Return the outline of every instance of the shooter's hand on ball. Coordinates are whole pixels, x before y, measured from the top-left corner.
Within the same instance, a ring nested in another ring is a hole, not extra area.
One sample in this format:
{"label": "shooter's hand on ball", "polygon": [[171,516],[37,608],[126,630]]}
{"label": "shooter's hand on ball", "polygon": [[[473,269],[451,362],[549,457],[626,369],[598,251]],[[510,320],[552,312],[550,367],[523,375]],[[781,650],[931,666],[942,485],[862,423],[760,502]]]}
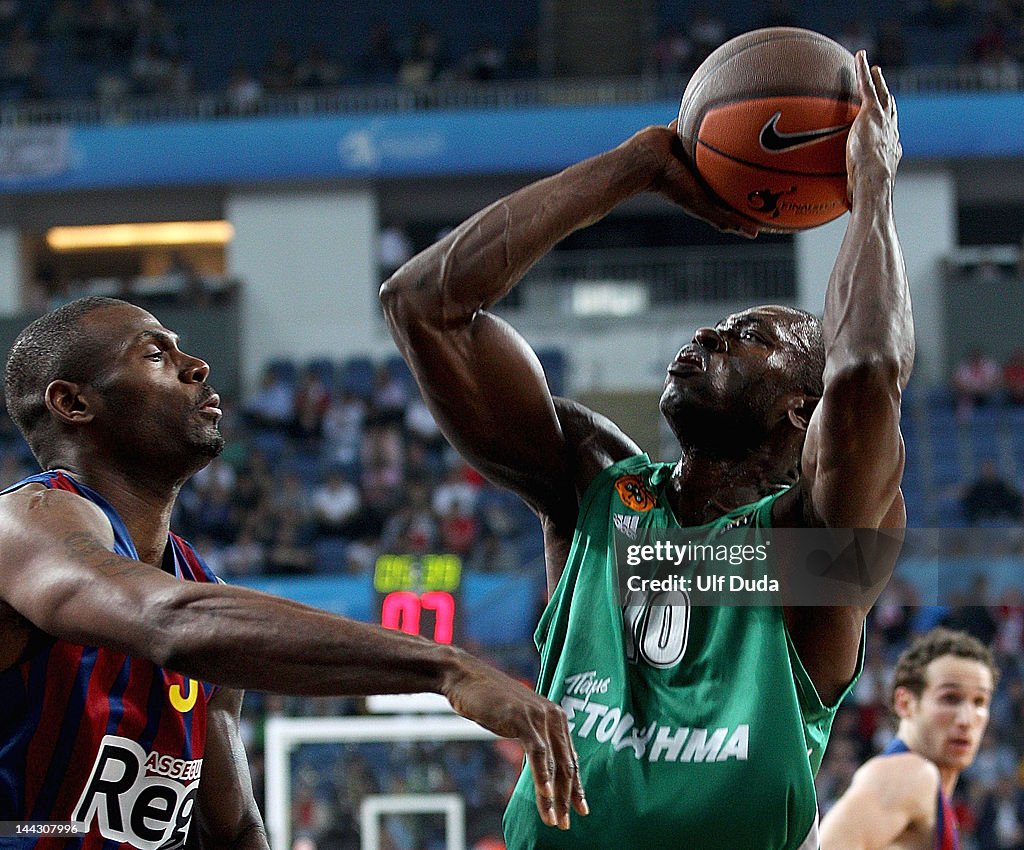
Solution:
{"label": "shooter's hand on ball", "polygon": [[673,121],[668,127],[651,126],[637,133],[627,144],[634,143],[641,146],[653,162],[653,176],[650,188],[681,207],[689,214],[710,224],[721,231],[740,235],[750,238],[756,237],[759,231],[756,223],[734,213],[714,200],[700,182],[676,132],[677,121]]}
{"label": "shooter's hand on ball", "polygon": [[861,50],[856,53],[857,80],[861,103],[861,108],[851,128],[847,144],[848,196],[852,204],[858,184],[876,191],[884,187],[891,189],[902,153],[899,137],[896,102],[890,93],[880,68],[874,65],[869,68],[865,51]]}
{"label": "shooter's hand on ball", "polygon": [[442,689],[455,711],[501,736],[518,739],[524,748],[532,772],[537,808],[545,825],[570,829],[570,805],[581,816],[589,813],[579,774],[578,758],[572,742],[565,713],[555,704],[468,654],[460,654],[461,662],[449,676]]}

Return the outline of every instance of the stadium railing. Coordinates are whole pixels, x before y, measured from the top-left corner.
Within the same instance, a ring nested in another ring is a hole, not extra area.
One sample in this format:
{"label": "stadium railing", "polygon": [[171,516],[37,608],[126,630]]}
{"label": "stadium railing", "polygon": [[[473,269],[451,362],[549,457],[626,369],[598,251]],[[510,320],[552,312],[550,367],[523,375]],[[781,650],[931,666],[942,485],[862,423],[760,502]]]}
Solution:
{"label": "stadium railing", "polygon": [[[417,87],[388,86],[348,87],[313,92],[303,91],[262,96],[240,109],[227,92],[208,93],[171,97],[136,97],[113,100],[51,100],[0,105],[0,128],[33,126],[131,124],[159,121],[194,121],[226,118],[270,116],[293,117],[340,114],[399,113],[441,109],[624,104],[678,99],[688,78],[665,75],[600,79],[558,79],[501,81],[484,83],[449,82]],[[959,93],[1001,91],[1018,91],[1024,88],[1024,73],[1018,66],[976,66],[927,66],[890,71],[887,76],[894,91],[918,93]]]}

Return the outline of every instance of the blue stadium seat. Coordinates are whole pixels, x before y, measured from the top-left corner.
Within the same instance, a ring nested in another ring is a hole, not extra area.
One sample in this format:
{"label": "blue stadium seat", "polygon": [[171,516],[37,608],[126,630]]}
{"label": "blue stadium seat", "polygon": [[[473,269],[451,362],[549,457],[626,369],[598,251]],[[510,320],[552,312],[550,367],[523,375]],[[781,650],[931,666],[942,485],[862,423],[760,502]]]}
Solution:
{"label": "blue stadium seat", "polygon": [[375,366],[371,358],[364,356],[352,356],[341,363],[340,387],[343,391],[352,393],[366,400],[371,398],[374,387]]}
{"label": "blue stadium seat", "polygon": [[266,369],[274,374],[279,378],[293,385],[297,382],[298,372],[298,368],[295,362],[288,358],[273,358],[267,364]]}
{"label": "blue stadium seat", "polygon": [[333,389],[335,385],[335,364],[333,360],[329,358],[324,357],[322,358],[314,358],[307,363],[307,368],[329,389]]}

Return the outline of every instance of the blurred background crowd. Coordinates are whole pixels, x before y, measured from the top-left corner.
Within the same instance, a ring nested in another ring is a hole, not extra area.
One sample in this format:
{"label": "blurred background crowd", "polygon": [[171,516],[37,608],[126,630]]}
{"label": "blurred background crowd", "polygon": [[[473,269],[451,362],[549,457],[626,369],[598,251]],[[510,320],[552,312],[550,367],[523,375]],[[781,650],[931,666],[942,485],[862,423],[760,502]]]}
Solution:
{"label": "blurred background crowd", "polygon": [[[444,5],[403,14],[335,7],[317,0],[298,9],[218,0],[203,3],[150,0],[3,0],[0,4],[0,100],[25,102],[87,97],[111,100],[133,96],[179,97],[195,93],[224,93],[230,109],[242,114],[254,110],[263,95],[351,86],[396,85],[414,87],[440,82],[530,79],[565,72],[538,35],[537,7],[505,2],[490,16],[468,20],[445,13]],[[759,26],[807,26],[826,33],[853,50],[864,47],[883,68],[896,70],[909,65],[985,66],[995,87],[1019,84],[1024,54],[1021,4],[1015,0],[907,0],[898,3],[812,4],[791,0],[763,0],[749,4],[692,4],[662,0],[646,18],[641,46],[621,71],[641,75],[689,75],[712,49],[739,32]]]}

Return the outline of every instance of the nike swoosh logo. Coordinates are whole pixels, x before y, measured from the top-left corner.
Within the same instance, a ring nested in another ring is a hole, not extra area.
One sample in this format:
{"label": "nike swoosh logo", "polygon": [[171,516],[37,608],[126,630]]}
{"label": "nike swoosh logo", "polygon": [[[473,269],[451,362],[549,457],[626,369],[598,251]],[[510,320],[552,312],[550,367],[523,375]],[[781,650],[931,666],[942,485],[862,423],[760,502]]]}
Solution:
{"label": "nike swoosh logo", "polygon": [[780,132],[775,128],[781,116],[781,111],[777,111],[762,128],[759,141],[762,147],[769,152],[782,152],[813,143],[839,134],[848,130],[853,122],[837,126],[802,132],[792,133]]}

